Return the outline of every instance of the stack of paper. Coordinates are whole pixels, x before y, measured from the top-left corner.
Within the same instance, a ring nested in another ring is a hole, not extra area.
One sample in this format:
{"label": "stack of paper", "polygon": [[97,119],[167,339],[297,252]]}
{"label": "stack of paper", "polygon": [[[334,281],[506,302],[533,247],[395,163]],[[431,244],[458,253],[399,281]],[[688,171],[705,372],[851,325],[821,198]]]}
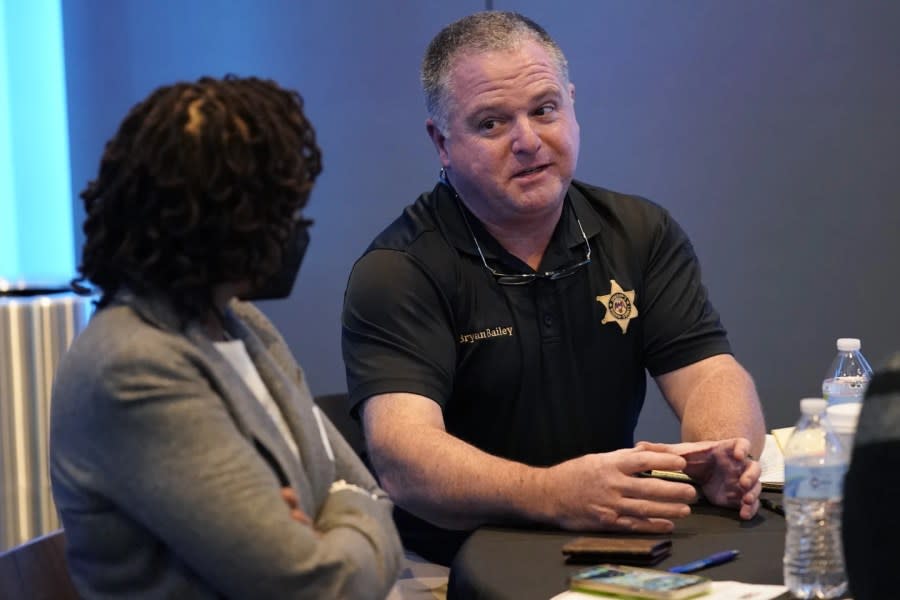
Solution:
{"label": "stack of paper", "polygon": [[772,489],[779,490],[783,489],[784,479],[784,458],[779,439],[775,434],[776,430],[771,434],[766,435],[764,450],[759,460],[761,471],[760,479],[763,489]]}
{"label": "stack of paper", "polygon": [[782,456],[788,440],[788,439],[795,429],[792,425],[791,427],[778,428],[771,431],[772,436],[774,437],[782,454]]}

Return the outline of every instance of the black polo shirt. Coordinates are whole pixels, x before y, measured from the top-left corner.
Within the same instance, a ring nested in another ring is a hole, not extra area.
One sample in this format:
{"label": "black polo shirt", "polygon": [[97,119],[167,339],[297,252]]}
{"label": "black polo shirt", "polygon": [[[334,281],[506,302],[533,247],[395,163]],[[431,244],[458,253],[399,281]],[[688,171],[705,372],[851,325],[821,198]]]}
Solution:
{"label": "black polo shirt", "polygon": [[[586,250],[576,216],[591,244],[591,262],[573,275],[553,281],[541,279],[525,286],[500,285],[484,266],[461,213],[466,210],[447,186],[441,184],[422,196],[377,237],[353,269],[346,292],[343,316],[343,348],[351,404],[355,410],[370,396],[391,392],[410,392],[431,398],[442,407],[448,432],[492,454],[534,465],[550,465],[586,453],[610,451],[633,445],[633,433],[646,391],[645,371],[657,376],[713,355],[730,352],[726,334],[702,284],[698,262],[688,238],[666,210],[647,200],[575,182],[570,187],[561,217],[538,270],[547,272],[585,259]],[[504,250],[471,213],[465,214],[491,268],[504,273],[534,272],[527,265]],[[627,318],[619,321],[607,315],[612,311]]]}

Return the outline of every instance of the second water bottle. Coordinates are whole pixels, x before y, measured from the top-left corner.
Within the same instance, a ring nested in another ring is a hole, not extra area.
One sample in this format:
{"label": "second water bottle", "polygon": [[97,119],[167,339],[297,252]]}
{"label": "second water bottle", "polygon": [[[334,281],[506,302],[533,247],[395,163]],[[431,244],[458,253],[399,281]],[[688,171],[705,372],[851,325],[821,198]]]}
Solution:
{"label": "second water bottle", "polygon": [[855,402],[861,404],[868,383],[872,376],[872,370],[869,364],[861,353],[861,341],[856,338],[839,338],[836,343],[837,353],[830,366],[823,381],[822,389],[824,397],[830,405]]}

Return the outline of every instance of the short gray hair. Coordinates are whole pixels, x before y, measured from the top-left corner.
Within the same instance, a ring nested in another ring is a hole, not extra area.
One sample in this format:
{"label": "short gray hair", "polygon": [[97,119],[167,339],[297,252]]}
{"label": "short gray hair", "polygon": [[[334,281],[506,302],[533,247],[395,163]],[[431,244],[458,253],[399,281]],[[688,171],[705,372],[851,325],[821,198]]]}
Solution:
{"label": "short gray hair", "polygon": [[448,102],[450,89],[449,76],[454,60],[462,53],[478,53],[516,49],[525,41],[534,41],[543,46],[553,59],[562,80],[568,82],[568,63],[560,47],[541,26],[521,14],[513,12],[485,11],[467,16],[447,26],[434,37],[427,48],[421,67],[421,79],[428,112],[438,129],[445,133],[448,122]]}

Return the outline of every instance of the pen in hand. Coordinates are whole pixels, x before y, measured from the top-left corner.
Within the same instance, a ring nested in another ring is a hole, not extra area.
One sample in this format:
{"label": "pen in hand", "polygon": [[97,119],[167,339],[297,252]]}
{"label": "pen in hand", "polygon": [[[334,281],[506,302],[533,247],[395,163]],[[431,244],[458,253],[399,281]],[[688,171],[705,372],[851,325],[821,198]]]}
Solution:
{"label": "pen in hand", "polygon": [[669,572],[678,573],[690,573],[698,570],[728,562],[736,558],[740,554],[739,550],[725,550],[685,564],[672,567],[668,569]]}
{"label": "pen in hand", "polygon": [[780,515],[785,516],[785,512],[783,506],[767,498],[761,498],[759,499],[761,506],[771,511]]}

